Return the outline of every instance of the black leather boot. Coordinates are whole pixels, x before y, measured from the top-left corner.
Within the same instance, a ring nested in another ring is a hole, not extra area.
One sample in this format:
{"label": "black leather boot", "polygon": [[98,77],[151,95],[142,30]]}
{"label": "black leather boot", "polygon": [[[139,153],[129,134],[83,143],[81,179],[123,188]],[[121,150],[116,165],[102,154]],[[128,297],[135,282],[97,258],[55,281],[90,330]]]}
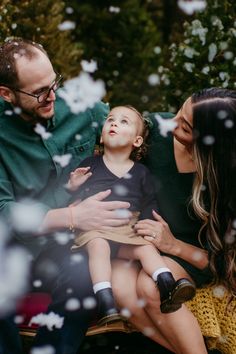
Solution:
{"label": "black leather boot", "polygon": [[106,289],[99,290],[96,294],[97,301],[98,305],[98,320],[97,325],[102,325],[120,320],[121,320],[121,317],[118,312],[116,308],[113,295],[112,290],[111,288],[104,288]]}
{"label": "black leather boot", "polygon": [[159,274],[157,278],[157,286],[159,290],[160,294],[161,303],[160,308],[162,313],[169,313],[174,312],[181,308],[182,303],[191,299],[195,296],[196,290],[195,285],[188,280],[189,279],[182,278],[176,281],[175,280],[171,272],[164,272]]}

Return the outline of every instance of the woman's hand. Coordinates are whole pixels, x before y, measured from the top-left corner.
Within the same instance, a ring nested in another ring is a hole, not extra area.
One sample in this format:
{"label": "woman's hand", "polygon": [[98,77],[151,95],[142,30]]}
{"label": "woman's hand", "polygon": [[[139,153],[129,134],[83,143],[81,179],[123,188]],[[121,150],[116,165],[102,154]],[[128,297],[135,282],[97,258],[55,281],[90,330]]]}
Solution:
{"label": "woman's hand", "polygon": [[147,219],[138,221],[138,222],[134,227],[138,235],[142,236],[148,241],[152,243],[161,251],[165,253],[171,254],[175,253],[178,241],[173,235],[168,225],[165,221],[157,212],[153,211],[153,215],[156,220]]}

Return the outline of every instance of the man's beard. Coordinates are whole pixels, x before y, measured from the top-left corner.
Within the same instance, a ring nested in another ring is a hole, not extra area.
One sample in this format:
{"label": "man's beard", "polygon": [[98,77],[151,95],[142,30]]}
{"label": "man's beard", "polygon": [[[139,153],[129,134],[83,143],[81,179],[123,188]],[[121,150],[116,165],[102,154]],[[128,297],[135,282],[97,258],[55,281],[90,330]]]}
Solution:
{"label": "man's beard", "polygon": [[46,117],[36,114],[34,110],[32,110],[24,108],[20,100],[19,99],[15,99],[17,100],[14,103],[14,107],[20,110],[20,111],[18,114],[26,121],[33,123],[43,123],[53,118],[54,114],[53,113],[51,117],[44,118]]}

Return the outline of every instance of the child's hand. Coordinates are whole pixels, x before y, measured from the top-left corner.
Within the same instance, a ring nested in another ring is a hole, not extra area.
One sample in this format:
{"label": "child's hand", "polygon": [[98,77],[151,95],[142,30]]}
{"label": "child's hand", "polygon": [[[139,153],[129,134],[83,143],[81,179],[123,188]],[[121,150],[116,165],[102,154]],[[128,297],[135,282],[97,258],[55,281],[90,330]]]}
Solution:
{"label": "child's hand", "polygon": [[77,168],[77,169],[70,173],[70,178],[68,182],[67,187],[70,191],[74,191],[78,189],[82,184],[86,182],[86,181],[92,174],[92,172],[88,172],[90,168],[91,167],[80,167],[82,168]]}

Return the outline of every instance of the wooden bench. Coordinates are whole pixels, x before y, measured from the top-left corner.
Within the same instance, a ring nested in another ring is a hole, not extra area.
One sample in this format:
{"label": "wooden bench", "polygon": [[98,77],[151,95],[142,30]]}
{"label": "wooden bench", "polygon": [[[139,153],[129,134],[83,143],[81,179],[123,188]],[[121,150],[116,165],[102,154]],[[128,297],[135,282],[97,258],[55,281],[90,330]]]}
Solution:
{"label": "wooden bench", "polygon": [[[236,354],[236,299],[233,300],[226,311],[228,295],[223,287],[215,287],[213,286],[201,289],[198,289],[195,298],[187,303],[188,308],[190,309],[198,320],[200,326],[208,347],[211,350],[217,349],[224,354]],[[32,338],[36,332],[36,326],[30,328],[28,324],[32,316],[39,314],[37,313],[45,312],[50,301],[50,295],[43,293],[33,293],[25,297],[20,305],[19,314],[24,315],[24,322],[19,325],[20,333],[22,337]],[[86,336],[92,336],[111,332],[130,333],[137,332],[133,326],[126,322],[121,321],[101,326],[92,325],[88,330]]]}

